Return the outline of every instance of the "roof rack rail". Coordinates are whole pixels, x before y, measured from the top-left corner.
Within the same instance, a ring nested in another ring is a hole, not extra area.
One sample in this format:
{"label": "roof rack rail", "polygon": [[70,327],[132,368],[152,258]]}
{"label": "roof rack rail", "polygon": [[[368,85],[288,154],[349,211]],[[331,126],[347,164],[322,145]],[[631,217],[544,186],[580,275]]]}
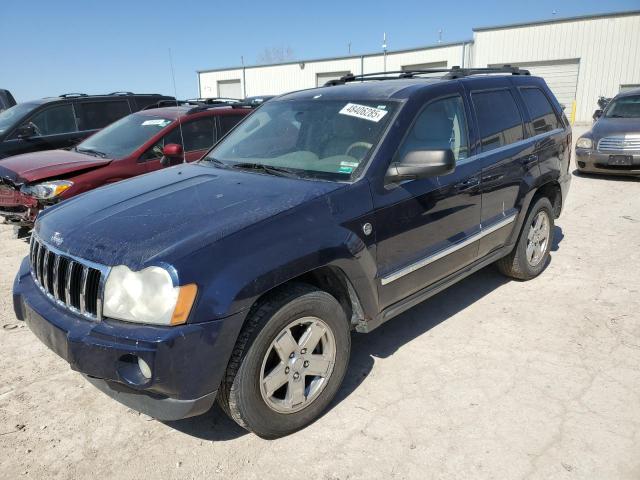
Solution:
{"label": "roof rack rail", "polygon": [[67,93],[59,95],[59,98],[66,98],[83,97],[87,97],[88,95],[84,93]]}
{"label": "roof rack rail", "polygon": [[191,106],[193,107],[185,113],[190,114],[216,108],[254,108],[257,106],[234,99],[220,99],[216,98],[214,102],[206,103],[200,99],[178,100],[173,100],[165,99],[146,106],[141,110],[147,110],[166,107]]}
{"label": "roof rack rail", "polygon": [[431,78],[454,79],[475,75],[502,73],[514,75],[530,75],[530,71],[509,65],[505,65],[501,67],[473,68],[462,68],[458,65],[451,68],[443,68],[423,69],[380,72],[370,73],[357,75],[351,74],[345,75],[338,79],[327,81],[324,86],[329,86],[342,85],[349,82],[371,80],[391,80],[396,79],[419,78],[423,75],[432,75],[440,73],[444,75]]}
{"label": "roof rack rail", "polygon": [[112,92],[106,95],[112,96],[129,95],[134,95],[134,93],[129,91],[115,91],[117,92]]}
{"label": "roof rack rail", "polygon": [[[247,102],[247,103],[239,101],[232,99],[234,101],[227,102],[221,101],[216,103],[208,104],[201,104],[187,111],[187,114],[191,114],[213,109],[225,108],[229,108],[234,109],[239,108],[250,109],[257,108],[257,106]],[[198,103],[197,101],[192,103]]]}
{"label": "roof rack rail", "polygon": [[181,100],[167,99],[163,99],[156,102],[148,105],[140,110],[147,110],[166,107],[174,107],[189,104],[191,104],[187,101]]}
{"label": "roof rack rail", "polygon": [[201,103],[206,104],[233,103],[241,103],[243,100],[233,98],[221,97],[203,97],[205,98],[190,99],[186,101],[192,101]]}

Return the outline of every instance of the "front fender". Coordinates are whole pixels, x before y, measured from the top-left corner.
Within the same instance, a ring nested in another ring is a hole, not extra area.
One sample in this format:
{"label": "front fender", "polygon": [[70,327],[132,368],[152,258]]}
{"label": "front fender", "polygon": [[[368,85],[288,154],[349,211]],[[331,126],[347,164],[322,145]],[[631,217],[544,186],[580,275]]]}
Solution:
{"label": "front fender", "polygon": [[375,234],[365,235],[362,228],[363,223],[373,223],[371,196],[367,181],[362,181],[253,225],[196,252],[181,260],[178,266],[182,283],[196,282],[199,288],[198,302],[189,321],[200,322],[225,317],[247,309],[262,295],[276,287],[321,267],[332,266],[341,269],[354,288],[366,315],[377,309]]}

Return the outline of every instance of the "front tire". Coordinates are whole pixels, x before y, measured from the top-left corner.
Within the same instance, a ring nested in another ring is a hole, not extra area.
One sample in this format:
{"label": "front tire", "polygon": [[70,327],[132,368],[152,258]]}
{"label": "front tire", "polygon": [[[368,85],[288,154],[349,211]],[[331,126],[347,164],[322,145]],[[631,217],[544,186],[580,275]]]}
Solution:
{"label": "front tire", "polygon": [[509,277],[520,280],[529,280],[538,276],[544,269],[549,260],[550,250],[553,242],[554,222],[553,207],[547,197],[541,197],[534,204],[528,214],[524,223],[517,242],[511,253],[496,262],[499,271]]}
{"label": "front tire", "polygon": [[287,435],[307,426],[320,416],[338,391],[347,369],[350,352],[350,333],[349,324],[344,311],[336,299],[327,293],[305,284],[294,284],[286,287],[269,296],[250,313],[239,337],[218,395],[218,401],[225,412],[242,427],[264,438],[275,438]]}

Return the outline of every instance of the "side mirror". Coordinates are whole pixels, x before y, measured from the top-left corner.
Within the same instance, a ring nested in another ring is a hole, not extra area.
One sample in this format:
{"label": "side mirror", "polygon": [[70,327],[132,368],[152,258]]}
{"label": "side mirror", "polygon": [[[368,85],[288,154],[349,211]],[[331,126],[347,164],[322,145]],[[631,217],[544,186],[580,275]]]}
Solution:
{"label": "side mirror", "polygon": [[17,136],[20,139],[26,139],[32,137],[36,135],[36,131],[34,126],[30,123],[27,123],[22,125],[16,130]]}
{"label": "side mirror", "polygon": [[602,116],[603,114],[603,110],[601,109],[596,109],[593,115],[593,119],[596,120]]}
{"label": "side mirror", "polygon": [[455,170],[455,156],[450,148],[445,150],[418,150],[407,152],[400,162],[395,162],[390,165],[387,171],[386,178],[386,183],[392,183],[407,180],[418,179],[449,174]]}
{"label": "side mirror", "polygon": [[183,155],[183,147],[179,144],[166,144],[163,149],[163,156],[161,159],[161,163],[164,167],[170,165],[172,159],[181,158]]}

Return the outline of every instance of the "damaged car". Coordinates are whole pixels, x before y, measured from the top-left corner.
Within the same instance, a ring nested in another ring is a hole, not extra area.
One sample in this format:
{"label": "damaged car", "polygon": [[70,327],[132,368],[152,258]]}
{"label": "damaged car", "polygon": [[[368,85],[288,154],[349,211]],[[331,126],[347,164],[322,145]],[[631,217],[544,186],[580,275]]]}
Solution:
{"label": "damaged car", "polygon": [[69,150],[53,150],[13,156],[0,162],[0,214],[6,223],[19,227],[19,236],[28,235],[39,212],[62,201],[101,186],[160,169],[178,163],[199,160],[213,144],[223,136],[251,111],[251,107],[220,104],[214,106],[185,104],[177,107],[146,109],[128,116],[112,124]]}
{"label": "damaged car", "polygon": [[46,209],[37,219],[28,257],[22,262],[13,287],[14,310],[37,337],[100,390],[124,404],[162,420],[175,420],[208,412],[216,400],[236,423],[266,439],[287,435],[312,423],[327,409],[340,388],[349,362],[352,331],[367,333],[479,269],[494,263],[509,277],[527,281],[541,274],[548,263],[554,239],[554,220],[560,215],[570,184],[571,128],[545,81],[513,67],[479,69],[425,70],[343,77],[329,86],[285,94],[262,104],[198,162],[180,165],[99,189]]}

